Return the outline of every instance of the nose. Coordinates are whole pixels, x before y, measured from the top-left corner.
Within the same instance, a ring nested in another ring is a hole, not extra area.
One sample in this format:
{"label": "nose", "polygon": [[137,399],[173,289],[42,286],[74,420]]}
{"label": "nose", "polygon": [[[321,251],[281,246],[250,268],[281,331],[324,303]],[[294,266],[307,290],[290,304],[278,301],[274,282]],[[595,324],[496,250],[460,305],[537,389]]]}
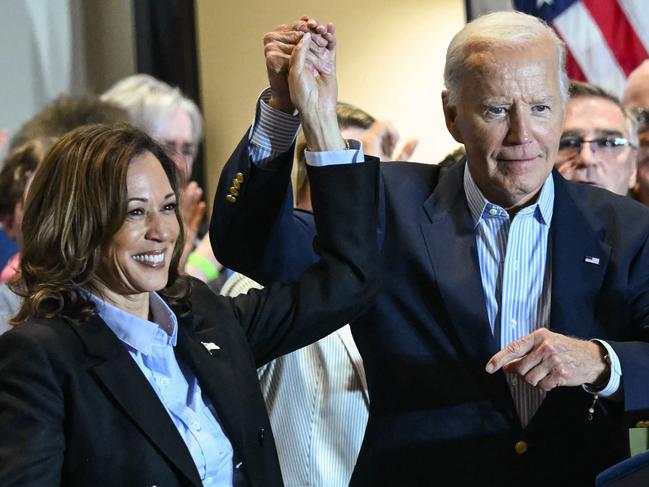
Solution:
{"label": "nose", "polygon": [[167,242],[171,237],[171,229],[169,224],[163,216],[158,212],[151,212],[147,217],[147,228],[145,236],[146,239],[158,242]]}
{"label": "nose", "polygon": [[511,109],[509,121],[509,129],[506,140],[511,145],[523,145],[529,143],[531,140],[529,115],[524,113],[522,107],[515,106]]}
{"label": "nose", "polygon": [[598,160],[597,152],[592,149],[593,145],[589,142],[584,142],[574,162],[575,165],[580,166],[591,166],[597,164]]}

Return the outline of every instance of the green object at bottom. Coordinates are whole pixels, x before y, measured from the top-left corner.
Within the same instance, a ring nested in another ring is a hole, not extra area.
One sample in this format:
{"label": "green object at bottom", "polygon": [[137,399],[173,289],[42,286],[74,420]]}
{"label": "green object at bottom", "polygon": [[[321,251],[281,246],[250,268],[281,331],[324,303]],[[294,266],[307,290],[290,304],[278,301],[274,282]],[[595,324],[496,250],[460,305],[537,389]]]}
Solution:
{"label": "green object at bottom", "polygon": [[649,429],[645,428],[630,428],[629,431],[630,451],[632,456],[643,452],[649,449]]}

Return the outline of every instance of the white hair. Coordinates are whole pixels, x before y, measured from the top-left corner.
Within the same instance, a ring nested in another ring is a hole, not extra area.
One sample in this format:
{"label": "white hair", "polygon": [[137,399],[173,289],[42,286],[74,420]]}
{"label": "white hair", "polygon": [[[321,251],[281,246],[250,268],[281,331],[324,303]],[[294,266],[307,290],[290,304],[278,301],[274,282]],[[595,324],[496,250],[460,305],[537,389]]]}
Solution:
{"label": "white hair", "polygon": [[191,121],[192,131],[192,142],[197,146],[201,138],[203,122],[199,109],[193,101],[182,94],[180,90],[169,85],[149,75],[143,74],[137,74],[122,79],[115,84],[100,97],[102,101],[114,103],[127,111],[132,123],[139,128],[149,134],[155,133],[164,119],[180,107],[187,114]]}
{"label": "white hair", "polygon": [[557,53],[558,64],[557,69],[561,94],[565,102],[569,96],[569,82],[565,67],[566,48],[563,42],[547,24],[538,18],[520,12],[508,11],[501,11],[482,16],[469,23],[453,37],[447,49],[444,73],[444,80],[449,104],[453,105],[457,102],[465,61],[472,49],[485,49],[502,47],[517,48],[525,48],[535,44],[543,37],[549,38],[553,43]]}

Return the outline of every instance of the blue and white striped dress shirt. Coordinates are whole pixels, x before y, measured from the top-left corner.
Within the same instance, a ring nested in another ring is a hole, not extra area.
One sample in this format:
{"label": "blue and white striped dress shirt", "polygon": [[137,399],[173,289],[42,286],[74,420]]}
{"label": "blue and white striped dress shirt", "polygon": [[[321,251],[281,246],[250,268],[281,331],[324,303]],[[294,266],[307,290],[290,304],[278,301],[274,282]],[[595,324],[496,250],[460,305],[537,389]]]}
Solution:
{"label": "blue and white striped dress shirt", "polygon": [[152,292],[150,296],[150,307],[154,322],[145,320],[122,310],[90,294],[100,316],[119,339],[123,342],[129,353],[151,385],[170,417],[188,448],[204,486],[218,486],[249,485],[242,480],[242,474],[234,469],[232,445],[224,433],[217,419],[216,411],[202,395],[201,388],[195,375],[187,366],[178,363],[174,351],[177,339],[178,326],[175,314],[157,294]]}
{"label": "blue and white striped dress shirt", "polygon": [[[468,204],[474,223],[480,268],[489,321],[493,335],[498,338],[501,348],[541,327],[549,327],[551,296],[551,260],[548,254],[548,239],[554,200],[554,184],[551,174],[546,180],[536,203],[522,209],[511,219],[506,210],[486,200],[471,177],[469,166],[465,165],[464,188]],[[531,386],[514,375],[507,374],[507,379],[523,428],[527,425],[545,397],[545,392]]]}
{"label": "blue and white striped dress shirt", "polygon": [[[550,328],[551,286],[552,267],[549,252],[549,233],[554,203],[554,182],[550,174],[546,180],[536,203],[521,210],[512,219],[504,209],[487,201],[473,180],[467,165],[464,176],[464,188],[470,211],[474,221],[481,275],[491,330],[502,347],[542,327]],[[258,101],[257,113],[250,134],[249,153],[254,164],[270,168],[269,160],[290,148],[299,128],[299,117],[272,110],[266,102],[270,97],[270,90],[265,90]],[[530,386],[520,378],[508,374],[507,379],[523,428],[527,425],[545,397],[545,392]],[[340,164],[365,160],[361,148],[354,150],[315,153],[306,151],[307,163],[333,160]],[[622,372],[619,358],[610,345],[603,340],[595,340],[606,348],[611,362],[611,376],[605,388],[597,393],[601,397],[610,397],[619,390]],[[595,392],[583,387],[590,393]],[[286,121],[292,119],[292,124]]]}
{"label": "blue and white striped dress shirt", "polygon": [[[492,334],[498,338],[501,348],[514,341],[525,336],[542,327],[550,328],[550,321],[552,271],[549,238],[554,202],[554,182],[551,173],[547,178],[535,204],[521,209],[512,219],[505,209],[486,200],[472,178],[467,163],[464,174],[464,188],[469,208],[474,221],[481,276]],[[545,397],[545,392],[531,386],[517,376],[506,374],[508,384],[523,427],[527,425]],[[611,347],[604,341],[596,340],[606,348],[611,359],[611,377],[605,389],[598,393],[603,397],[609,397],[618,390],[621,376],[619,359]]]}

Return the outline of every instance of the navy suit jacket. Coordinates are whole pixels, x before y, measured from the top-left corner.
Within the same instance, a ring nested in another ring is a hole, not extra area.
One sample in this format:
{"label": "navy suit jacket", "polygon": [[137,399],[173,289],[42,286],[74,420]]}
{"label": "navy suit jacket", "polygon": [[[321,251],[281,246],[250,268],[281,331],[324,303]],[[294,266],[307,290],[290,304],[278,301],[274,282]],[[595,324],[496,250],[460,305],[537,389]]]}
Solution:
{"label": "navy suit jacket", "polygon": [[[379,192],[379,237],[382,247],[383,283],[376,304],[351,326],[365,364],[370,397],[370,415],[365,437],[351,485],[548,485],[593,486],[597,472],[629,456],[627,428],[648,414],[649,396],[649,210],[632,201],[603,190],[567,182],[555,171],[555,203],[551,227],[552,289],[551,330],[571,336],[606,339],[621,359],[623,399],[619,402],[601,401],[592,422],[586,416],[593,398],[579,387],[553,389],[527,427],[522,429],[502,371],[488,376],[483,367],[500,346],[490,331],[478,262],[475,233],[463,189],[464,162],[444,168],[432,165],[392,162],[383,164]],[[292,153],[280,155],[275,171],[261,169],[249,163],[245,137],[224,169],[215,200],[211,239],[218,259],[228,267],[244,272],[260,282],[291,281],[315,258],[312,248],[314,231],[303,214],[293,213],[289,177]],[[227,184],[237,171],[245,174],[248,182],[235,203],[226,202]],[[515,444],[523,440],[528,448],[523,454],[516,453]],[[585,261],[586,256],[599,258],[598,266]]]}

